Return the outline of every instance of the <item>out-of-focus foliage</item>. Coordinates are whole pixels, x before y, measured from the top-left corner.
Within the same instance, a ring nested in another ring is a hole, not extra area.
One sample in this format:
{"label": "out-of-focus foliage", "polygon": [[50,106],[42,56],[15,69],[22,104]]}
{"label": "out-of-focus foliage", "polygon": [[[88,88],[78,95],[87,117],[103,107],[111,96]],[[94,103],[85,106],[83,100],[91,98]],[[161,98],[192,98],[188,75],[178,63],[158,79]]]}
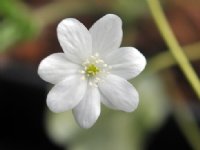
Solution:
{"label": "out-of-focus foliage", "polygon": [[120,150],[124,149],[129,150],[136,150],[140,149],[143,144],[144,146],[143,140],[144,142],[145,135],[160,126],[168,114],[169,106],[166,100],[167,98],[161,80],[159,80],[158,76],[153,76],[146,78],[138,78],[136,85],[139,92],[141,96],[140,99],[140,104],[137,110],[132,113],[128,113],[110,110],[102,106],[103,110],[101,115],[99,119],[95,125],[91,129],[87,130],[82,129],[77,126],[75,122],[71,113],[69,112],[59,114],[55,114],[48,112],[46,121],[47,131],[51,139],[58,144],[64,146],[68,145],[70,150],[103,150],[112,150],[110,149]]}
{"label": "out-of-focus foliage", "polygon": [[32,21],[27,10],[21,5],[19,5],[18,1],[10,0],[1,0],[0,3],[0,52],[2,52],[8,48],[10,46],[21,40],[24,40],[33,36],[33,35],[36,31],[36,27],[34,23]]}
{"label": "out-of-focus foliage", "polygon": [[115,0],[117,1],[113,3],[113,8],[116,12],[120,13],[121,16],[127,20],[124,20],[128,22],[132,21],[142,15],[148,10],[148,8],[145,0]]}

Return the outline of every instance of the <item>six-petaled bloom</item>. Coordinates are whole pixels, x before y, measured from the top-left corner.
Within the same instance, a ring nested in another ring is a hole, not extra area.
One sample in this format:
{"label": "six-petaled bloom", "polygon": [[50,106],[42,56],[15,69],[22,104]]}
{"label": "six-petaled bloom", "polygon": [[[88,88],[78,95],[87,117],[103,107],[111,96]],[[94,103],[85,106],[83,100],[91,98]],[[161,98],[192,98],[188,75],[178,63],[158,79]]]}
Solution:
{"label": "six-petaled bloom", "polygon": [[77,20],[73,18],[67,18],[60,22],[57,28],[57,36],[64,53],[56,53],[49,56],[42,60],[38,69],[38,73],[42,79],[55,85],[50,91],[47,96],[47,106],[54,112],[63,112],[72,109],[75,119],[80,126],[84,128],[90,128],[97,120],[100,114],[101,102],[109,108],[130,112],[137,108],[139,100],[138,92],[136,90],[127,80],[135,77],[143,70],[146,64],[146,59],[138,50],[132,47],[123,47],[119,48],[122,38],[122,23],[120,18],[113,14],[108,14],[99,19],[89,30],[81,23]]}

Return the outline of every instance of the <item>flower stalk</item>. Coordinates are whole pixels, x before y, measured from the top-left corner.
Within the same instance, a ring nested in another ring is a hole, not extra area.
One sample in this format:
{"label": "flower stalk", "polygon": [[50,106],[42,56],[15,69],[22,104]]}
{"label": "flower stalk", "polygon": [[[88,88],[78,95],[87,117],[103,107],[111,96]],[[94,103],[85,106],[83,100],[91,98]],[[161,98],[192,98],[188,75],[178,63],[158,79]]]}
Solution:
{"label": "flower stalk", "polygon": [[149,7],[153,17],[157,25],[159,30],[165,41],[168,46],[171,53],[176,60],[182,71],[192,87],[199,99],[200,99],[200,82],[198,77],[184,52],[183,51],[175,37],[171,28],[164,14],[163,10],[159,1],[157,0],[147,0],[148,4]]}
{"label": "flower stalk", "polygon": [[[148,75],[152,74],[157,73],[162,70],[166,69],[177,64],[176,60],[174,58],[171,53],[167,50],[165,50],[165,51],[155,56],[148,60],[148,65],[147,63],[146,69],[145,69],[143,74]],[[192,61],[200,60],[200,55],[199,51],[200,47],[200,42],[197,42],[183,47],[183,49],[189,60]]]}

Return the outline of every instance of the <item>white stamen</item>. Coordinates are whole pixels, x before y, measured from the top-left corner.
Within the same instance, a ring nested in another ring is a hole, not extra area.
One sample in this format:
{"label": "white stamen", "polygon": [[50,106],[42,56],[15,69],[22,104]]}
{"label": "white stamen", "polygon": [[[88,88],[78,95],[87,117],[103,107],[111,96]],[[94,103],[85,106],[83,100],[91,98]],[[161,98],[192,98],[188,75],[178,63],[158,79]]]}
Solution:
{"label": "white stamen", "polygon": [[[101,82],[105,76],[107,76],[109,73],[109,71],[112,67],[107,64],[101,59],[100,58],[98,53],[95,53],[95,54],[91,56],[82,64],[83,68],[84,69],[79,72],[82,74],[83,74],[85,75],[80,78],[83,80],[84,80],[88,79],[89,81],[89,85],[92,86],[97,87],[99,82]],[[90,68],[91,66],[92,65],[98,69],[98,72],[94,72],[93,70],[88,70],[89,66]]]}
{"label": "white stamen", "polygon": [[85,74],[85,71],[83,70],[80,71],[81,74]]}

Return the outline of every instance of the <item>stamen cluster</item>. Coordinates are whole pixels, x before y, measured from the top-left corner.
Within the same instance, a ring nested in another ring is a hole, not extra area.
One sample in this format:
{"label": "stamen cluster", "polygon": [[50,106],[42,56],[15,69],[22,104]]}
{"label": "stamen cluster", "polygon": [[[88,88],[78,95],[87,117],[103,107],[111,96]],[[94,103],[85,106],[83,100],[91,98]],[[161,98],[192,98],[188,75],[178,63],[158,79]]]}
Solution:
{"label": "stamen cluster", "polygon": [[106,76],[108,73],[109,75],[109,71],[111,68],[111,66],[107,66],[109,65],[105,63],[100,57],[98,53],[94,54],[96,55],[92,55],[81,65],[83,66],[83,70],[79,71],[82,73],[80,74],[83,74],[82,78],[83,80],[88,79],[89,83],[89,85],[93,86],[97,86],[98,82],[103,80],[101,79]]}

